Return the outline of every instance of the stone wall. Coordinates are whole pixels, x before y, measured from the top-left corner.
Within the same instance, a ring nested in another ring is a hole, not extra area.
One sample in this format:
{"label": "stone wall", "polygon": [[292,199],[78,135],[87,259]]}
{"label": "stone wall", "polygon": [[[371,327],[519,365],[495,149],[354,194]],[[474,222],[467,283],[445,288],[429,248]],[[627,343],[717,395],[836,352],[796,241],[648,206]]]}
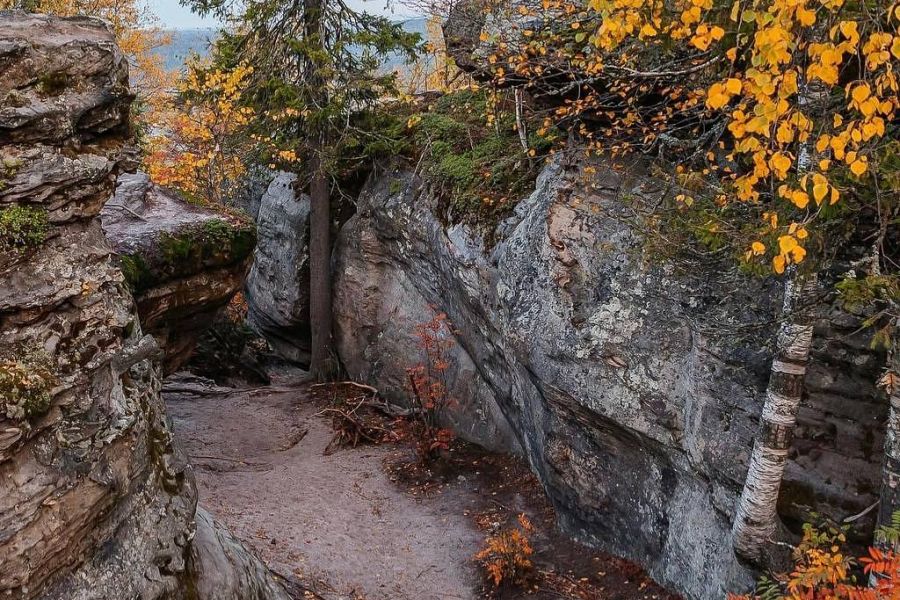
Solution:
{"label": "stone wall", "polygon": [[[763,400],[782,289],[777,281],[745,278],[726,265],[714,270],[698,264],[681,269],[647,254],[645,237],[634,227],[625,197],[654,198],[663,188],[645,175],[639,162],[621,170],[592,164],[599,174],[587,176],[582,165],[557,162],[544,169],[535,190],[497,230],[495,246],[486,247],[480,234],[464,226],[443,224],[426,183],[401,168],[374,179],[358,201],[359,213],[343,227],[336,249],[335,311],[338,352],[352,377],[371,383],[400,402],[404,396],[403,367],[422,360],[412,330],[435,310],[446,311],[453,326],[452,393],[461,402],[454,418],[460,435],[492,447],[522,449],[558,511],[561,524],[577,538],[643,564],[656,579],[694,599],[723,598],[727,591],[747,589],[756,574],[735,560],[729,537],[735,502],[743,482]],[[816,345],[794,450],[787,469],[780,506],[788,540],[812,509],[839,520],[860,512],[877,500],[882,422],[887,407],[873,389],[884,357],[870,350],[857,318],[829,308],[816,329]],[[872,514],[853,523],[858,539],[866,539],[872,528]]]}
{"label": "stone wall", "polygon": [[112,192],[128,138],[129,91],[127,63],[104,22],[85,18],[64,19],[0,12],[0,387],[0,595],[11,598],[76,600],[217,598],[286,599],[285,594],[256,559],[203,516],[196,522],[196,490],[190,468],[174,442],[160,395],[159,349],[152,336],[144,335],[130,294],[97,217]]}

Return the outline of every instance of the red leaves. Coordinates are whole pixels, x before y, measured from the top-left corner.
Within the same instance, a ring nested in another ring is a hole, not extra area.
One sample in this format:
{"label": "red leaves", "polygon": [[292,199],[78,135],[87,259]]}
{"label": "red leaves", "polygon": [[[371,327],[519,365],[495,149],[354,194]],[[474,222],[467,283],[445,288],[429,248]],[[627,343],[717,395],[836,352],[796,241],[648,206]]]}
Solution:
{"label": "red leaves", "polygon": [[454,437],[453,430],[441,427],[442,417],[446,409],[455,405],[455,401],[449,395],[446,383],[446,373],[451,365],[448,354],[454,343],[446,313],[435,311],[433,317],[428,321],[415,326],[414,335],[417,339],[424,358],[423,362],[406,369],[408,384],[415,408],[416,421],[413,425],[413,432],[417,440],[417,452],[423,463],[449,450]]}

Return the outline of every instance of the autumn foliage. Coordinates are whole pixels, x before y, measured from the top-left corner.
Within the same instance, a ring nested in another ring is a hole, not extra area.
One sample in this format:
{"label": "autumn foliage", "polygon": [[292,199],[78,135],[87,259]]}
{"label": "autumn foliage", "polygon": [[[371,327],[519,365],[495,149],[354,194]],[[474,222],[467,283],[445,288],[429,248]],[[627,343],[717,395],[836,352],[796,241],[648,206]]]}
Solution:
{"label": "autumn foliage", "polygon": [[241,184],[251,146],[243,130],[254,116],[253,109],[242,104],[242,90],[253,69],[243,64],[229,71],[210,67],[194,60],[179,83],[177,98],[172,98],[164,111],[166,124],[147,139],[145,163],[152,179],[161,185],[173,187],[195,202],[220,205],[227,204]]}
{"label": "autumn foliage", "polygon": [[689,210],[697,194],[716,199],[714,208],[703,207],[720,232],[730,232],[743,263],[768,264],[777,274],[805,260],[811,248],[821,255],[830,251],[823,236],[815,237],[813,225],[868,209],[883,216],[896,210],[896,195],[889,191],[896,172],[896,145],[890,134],[900,105],[898,70],[900,63],[900,5],[896,1],[858,3],[841,0],[591,0],[585,4],[564,0],[544,0],[538,5],[512,4],[506,17],[518,26],[481,36],[496,51],[488,57],[495,87],[520,87],[544,104],[542,132],[559,123],[574,131],[588,150],[615,158],[636,150],[677,164],[677,181],[683,184],[691,172],[698,176],[673,194],[677,207]]}
{"label": "autumn foliage", "polygon": [[[893,550],[870,547],[865,556],[855,559],[845,553],[844,548],[847,540],[843,529],[832,526],[819,528],[806,524],[802,541],[793,551],[794,565],[790,573],[773,579],[762,578],[755,593],[748,595],[729,595],[729,600],[884,600],[900,598],[900,559]],[[880,539],[898,539],[896,528],[892,526],[881,529],[877,535]]]}
{"label": "autumn foliage", "polygon": [[475,559],[481,564],[490,583],[497,589],[503,584],[522,585],[526,583],[534,568],[531,558],[533,550],[529,537],[533,530],[533,526],[524,514],[519,514],[518,522],[515,526],[503,529],[487,538],[485,547],[475,555]]}
{"label": "autumn foliage", "polygon": [[418,457],[424,462],[436,457],[448,450],[454,437],[453,431],[442,426],[443,418],[447,410],[457,402],[449,395],[447,384],[447,371],[449,367],[449,352],[454,344],[450,324],[445,313],[434,311],[433,317],[428,321],[415,326],[414,335],[422,354],[423,362],[406,369],[409,391],[413,401],[415,418],[412,424]]}

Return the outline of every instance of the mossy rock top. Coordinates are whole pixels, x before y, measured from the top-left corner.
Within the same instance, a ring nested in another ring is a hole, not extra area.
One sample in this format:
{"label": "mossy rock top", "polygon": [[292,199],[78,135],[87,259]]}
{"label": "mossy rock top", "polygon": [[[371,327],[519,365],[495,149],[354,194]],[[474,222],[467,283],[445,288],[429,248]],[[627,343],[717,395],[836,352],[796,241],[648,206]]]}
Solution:
{"label": "mossy rock top", "polygon": [[248,217],[189,204],[176,193],[152,184],[144,173],[121,176],[116,194],[106,206],[101,214],[104,231],[120,257],[121,265],[126,281],[136,294],[171,280],[187,277],[209,270],[243,263],[254,250],[256,242],[256,227]]}

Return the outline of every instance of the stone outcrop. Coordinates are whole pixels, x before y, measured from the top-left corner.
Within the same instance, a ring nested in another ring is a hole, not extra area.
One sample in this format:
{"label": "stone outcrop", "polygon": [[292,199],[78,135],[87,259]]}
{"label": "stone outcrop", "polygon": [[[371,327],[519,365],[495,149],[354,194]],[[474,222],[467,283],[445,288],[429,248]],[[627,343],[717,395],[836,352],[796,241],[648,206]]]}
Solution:
{"label": "stone outcrop", "polygon": [[[543,171],[533,192],[496,231],[494,247],[485,247],[481,235],[463,226],[444,225],[426,184],[401,168],[372,181],[358,201],[359,212],[342,229],[336,249],[335,313],[338,351],[350,375],[402,400],[404,366],[423,360],[412,328],[440,309],[452,321],[451,395],[458,399],[457,430],[464,436],[492,447],[521,447],[557,509],[561,524],[576,537],[644,565],[657,580],[695,599],[719,598],[749,585],[756,575],[735,559],[729,537],[735,502],[744,478],[766,386],[781,291],[777,282],[745,278],[729,269],[682,268],[647,254],[643,234],[632,227],[624,196],[652,198],[663,189],[634,165],[625,173],[594,164],[601,174],[586,177],[581,166],[556,163]],[[856,318],[836,310],[820,319],[795,448],[787,468],[779,512],[795,534],[810,509],[839,520],[862,511],[877,499],[882,423],[886,409],[873,388],[884,358],[871,350]],[[872,513],[854,522],[854,531],[864,540],[873,526]]]}
{"label": "stone outcrop", "polygon": [[258,239],[265,241],[257,246],[245,289],[245,295],[248,305],[248,324],[264,338],[276,353],[292,362],[307,363],[309,359],[310,345],[309,308],[309,263],[308,253],[309,231],[308,221],[310,208],[309,197],[294,190],[296,175],[282,172],[276,175],[261,198],[257,216]]}
{"label": "stone outcrop", "polygon": [[203,331],[209,328],[220,311],[241,288],[250,265],[250,258],[256,242],[254,225],[247,219],[189,204],[176,193],[153,184],[145,173],[120,175],[114,197],[104,206],[101,215],[103,229],[114,250],[119,254],[119,261],[136,302],[143,329],[155,337],[165,353],[164,370],[166,374],[174,372],[186,362]]}
{"label": "stone outcrop", "polygon": [[215,560],[214,544],[193,545],[194,534],[210,537],[208,520],[201,514],[199,527],[195,526],[196,492],[191,470],[174,442],[159,391],[161,377],[154,338],[144,333],[124,278],[100,226],[98,213],[113,191],[128,133],[129,92],[127,63],[104,22],[83,18],[64,19],[0,12],[0,352],[0,595],[7,598],[80,600],[204,598],[196,593],[204,572],[207,579],[223,565],[235,565],[242,590],[229,597],[287,599],[251,554],[237,559],[241,547],[217,533],[227,559]]}

